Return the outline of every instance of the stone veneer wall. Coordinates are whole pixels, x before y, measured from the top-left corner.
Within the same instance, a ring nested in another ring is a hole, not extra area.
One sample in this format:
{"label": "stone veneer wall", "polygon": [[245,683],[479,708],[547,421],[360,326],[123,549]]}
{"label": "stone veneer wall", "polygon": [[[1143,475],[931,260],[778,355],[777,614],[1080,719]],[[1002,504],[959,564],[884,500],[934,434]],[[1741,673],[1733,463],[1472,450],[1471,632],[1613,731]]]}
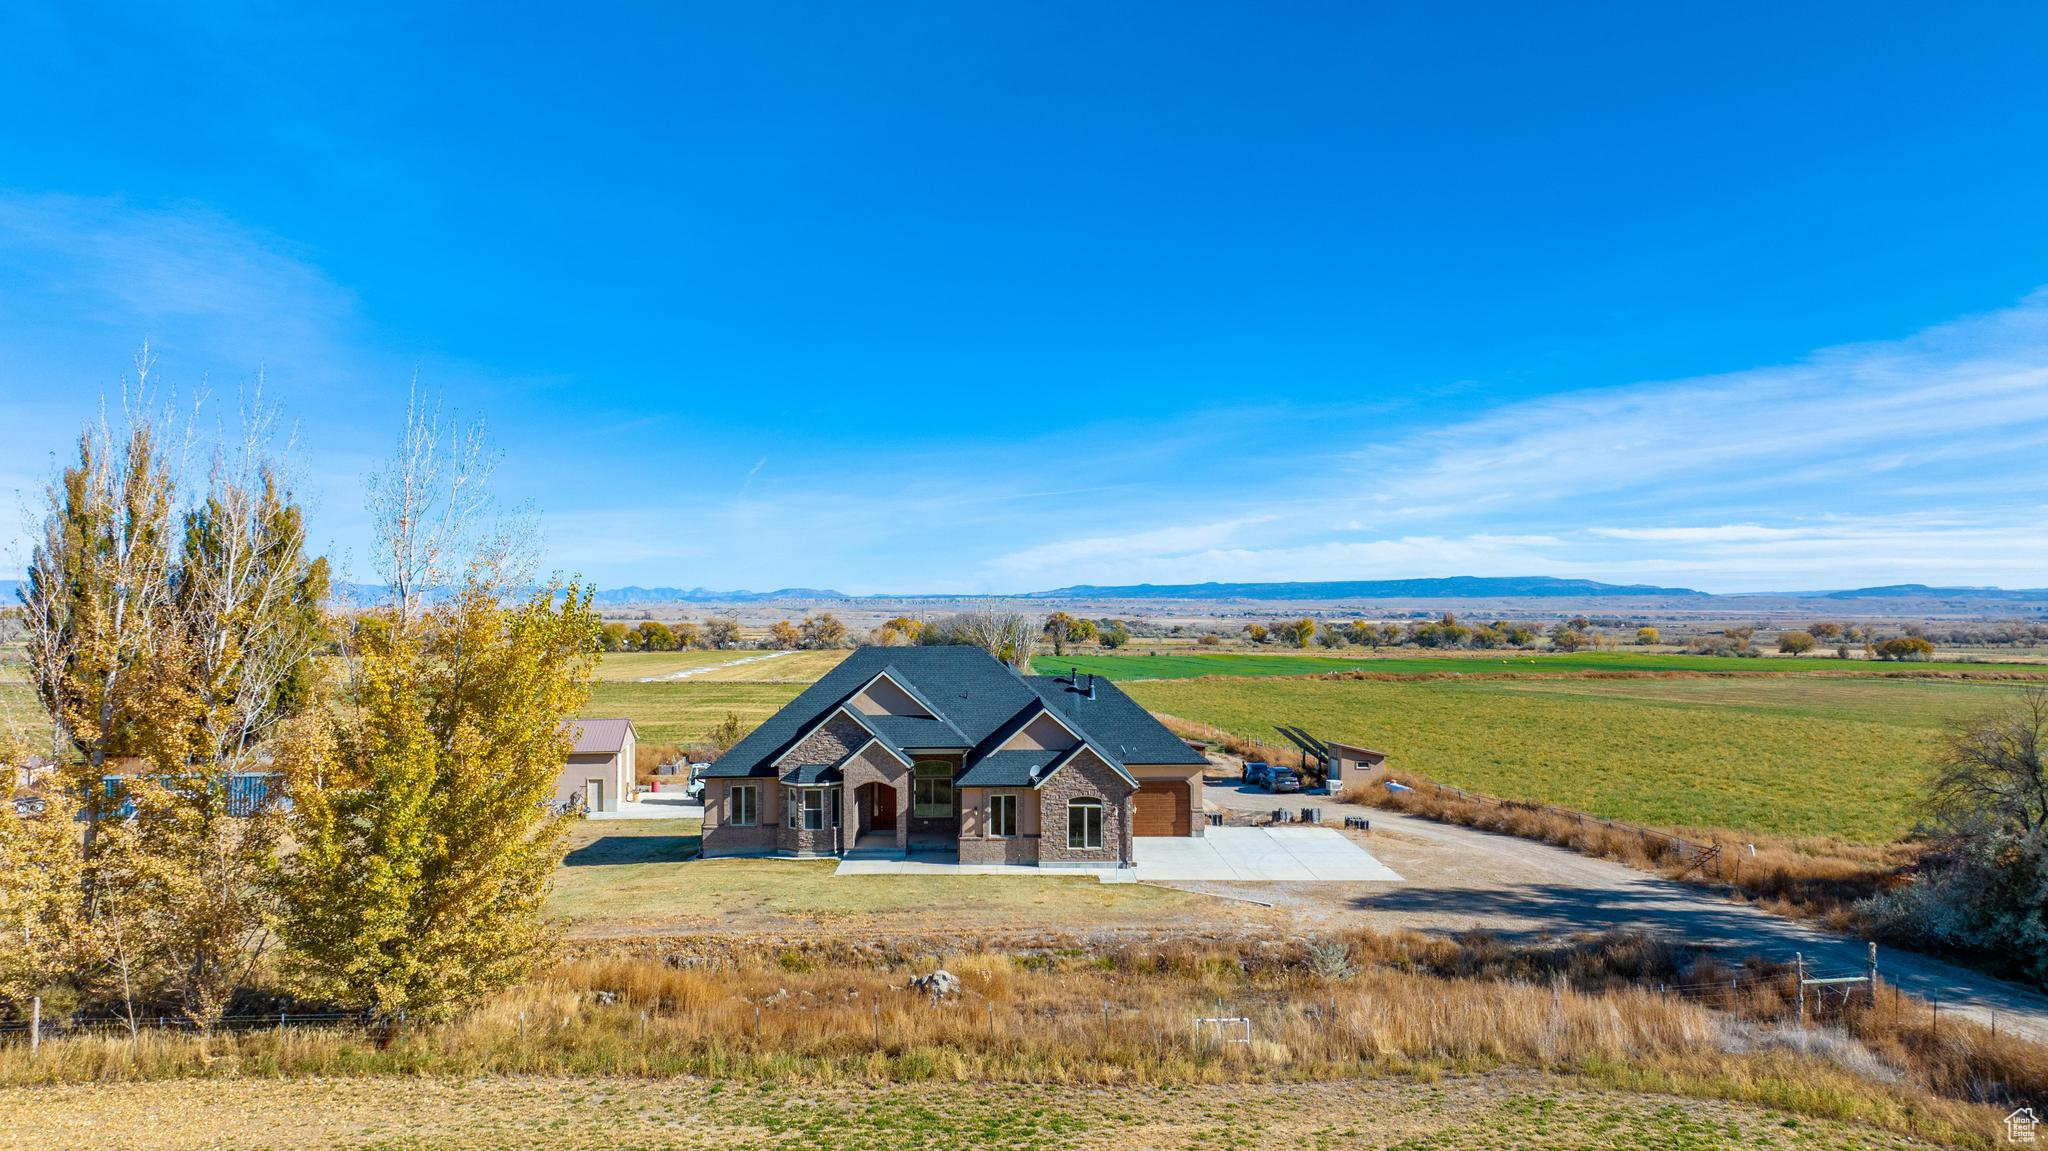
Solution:
{"label": "stone veneer wall", "polygon": [[[1090,751],[1085,750],[1038,786],[1041,836],[1037,853],[1041,864],[1069,863],[1110,864],[1131,862],[1130,818],[1131,796],[1134,790],[1115,770]],[[1094,850],[1068,848],[1068,801],[1090,796],[1103,800],[1103,848]]]}
{"label": "stone veneer wall", "polygon": [[856,748],[866,743],[871,737],[865,728],[842,713],[835,712],[832,717],[774,761],[778,780],[782,772],[791,766],[813,764],[837,764]]}
{"label": "stone veneer wall", "polygon": [[790,828],[784,824],[778,825],[776,838],[778,850],[785,854],[802,855],[830,855],[839,852],[839,833],[841,829],[829,826],[819,829]]}
{"label": "stone veneer wall", "polygon": [[[713,779],[706,781],[705,814],[702,830],[703,854],[707,856],[768,853],[776,850],[779,809],[777,798],[780,788],[774,779],[761,778],[742,781]],[[729,823],[731,788],[737,784],[749,784],[756,788],[756,812],[759,821],[753,826],[736,826]]]}
{"label": "stone veneer wall", "polygon": [[845,807],[841,818],[848,831],[847,845],[852,846],[858,823],[857,793],[863,785],[881,782],[890,789],[884,795],[893,797],[897,814],[894,836],[898,850],[907,850],[912,798],[909,769],[884,748],[876,745],[870,747],[861,755],[846,763],[842,769],[842,797]]}

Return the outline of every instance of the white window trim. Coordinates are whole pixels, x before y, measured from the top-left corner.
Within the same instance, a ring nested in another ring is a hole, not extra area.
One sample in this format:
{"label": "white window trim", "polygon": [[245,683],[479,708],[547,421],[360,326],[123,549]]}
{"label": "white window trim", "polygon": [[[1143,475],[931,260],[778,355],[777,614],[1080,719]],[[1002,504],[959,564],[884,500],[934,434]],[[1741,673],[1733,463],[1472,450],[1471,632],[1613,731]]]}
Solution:
{"label": "white window trim", "polygon": [[[1099,798],[1083,797],[1068,801],[1068,823],[1067,834],[1069,850],[1101,850],[1106,840],[1106,805]],[[1095,815],[1094,825],[1094,843],[1087,843],[1088,820],[1083,816],[1081,842],[1075,843],[1074,815],[1078,812],[1094,811]]]}
{"label": "white window trim", "polygon": [[[737,827],[749,827],[758,826],[759,820],[758,795],[756,786],[752,784],[741,784],[732,786],[730,800],[732,816],[731,823]],[[744,805],[747,809],[746,818],[741,818],[741,798],[744,794],[746,801]]]}
{"label": "white window trim", "polygon": [[[1017,795],[1013,794],[996,794],[988,796],[987,826],[985,834],[990,838],[1015,838],[1019,836]],[[997,830],[998,824],[996,810],[999,805],[1007,805],[1009,817],[1009,828],[1007,832]]]}

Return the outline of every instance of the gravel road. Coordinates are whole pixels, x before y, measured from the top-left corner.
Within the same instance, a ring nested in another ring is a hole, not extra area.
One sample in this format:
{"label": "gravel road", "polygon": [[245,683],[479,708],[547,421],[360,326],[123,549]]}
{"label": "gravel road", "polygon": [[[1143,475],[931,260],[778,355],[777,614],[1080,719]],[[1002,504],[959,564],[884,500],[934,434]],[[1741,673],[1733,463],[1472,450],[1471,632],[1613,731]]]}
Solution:
{"label": "gravel road", "polygon": [[[1344,814],[1366,815],[1374,830],[1360,842],[1405,878],[1401,883],[1309,884],[1177,883],[1171,886],[1262,899],[1309,921],[1361,915],[1374,927],[1444,933],[1479,928],[1510,939],[1630,927],[1788,963],[1797,952],[1821,975],[1860,974],[1866,965],[1867,943],[1720,897],[1708,890],[1541,843],[1310,796],[1275,796],[1212,779],[1205,792],[1208,806],[1254,812],[1320,806],[1325,822],[1341,826]],[[1941,960],[1891,948],[1879,952],[1882,978],[1976,1020],[2048,1043],[2048,997]]]}

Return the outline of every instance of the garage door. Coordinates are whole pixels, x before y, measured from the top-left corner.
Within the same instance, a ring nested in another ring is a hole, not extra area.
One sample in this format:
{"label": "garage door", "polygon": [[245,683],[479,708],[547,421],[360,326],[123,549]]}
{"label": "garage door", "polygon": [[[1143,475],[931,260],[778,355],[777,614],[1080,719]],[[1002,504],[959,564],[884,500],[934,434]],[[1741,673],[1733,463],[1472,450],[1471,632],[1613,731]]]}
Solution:
{"label": "garage door", "polygon": [[1134,834],[1138,836],[1187,836],[1191,834],[1189,792],[1187,783],[1179,781],[1143,782],[1134,798],[1133,819]]}

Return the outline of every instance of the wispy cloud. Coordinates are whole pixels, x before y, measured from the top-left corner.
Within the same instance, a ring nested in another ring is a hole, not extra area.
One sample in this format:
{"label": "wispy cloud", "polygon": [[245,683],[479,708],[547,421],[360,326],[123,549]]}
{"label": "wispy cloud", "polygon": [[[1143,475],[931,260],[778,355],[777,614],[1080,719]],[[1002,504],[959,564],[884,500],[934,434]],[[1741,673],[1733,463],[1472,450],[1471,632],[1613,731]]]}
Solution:
{"label": "wispy cloud", "polygon": [[1238,520],[1228,548],[1170,529],[1035,544],[992,559],[994,571],[1051,573],[1064,563],[1061,582],[1335,579],[1460,574],[1573,574],[1665,580],[1694,578],[1720,591],[1900,579],[2048,584],[2048,472],[2038,462],[2048,442],[2048,292],[2003,311],[1944,325],[1908,340],[1824,350],[1801,363],[1718,376],[1558,395],[1512,405],[1363,451],[1333,454],[1320,470],[1334,479],[1244,493],[1272,498],[1273,514]]}

